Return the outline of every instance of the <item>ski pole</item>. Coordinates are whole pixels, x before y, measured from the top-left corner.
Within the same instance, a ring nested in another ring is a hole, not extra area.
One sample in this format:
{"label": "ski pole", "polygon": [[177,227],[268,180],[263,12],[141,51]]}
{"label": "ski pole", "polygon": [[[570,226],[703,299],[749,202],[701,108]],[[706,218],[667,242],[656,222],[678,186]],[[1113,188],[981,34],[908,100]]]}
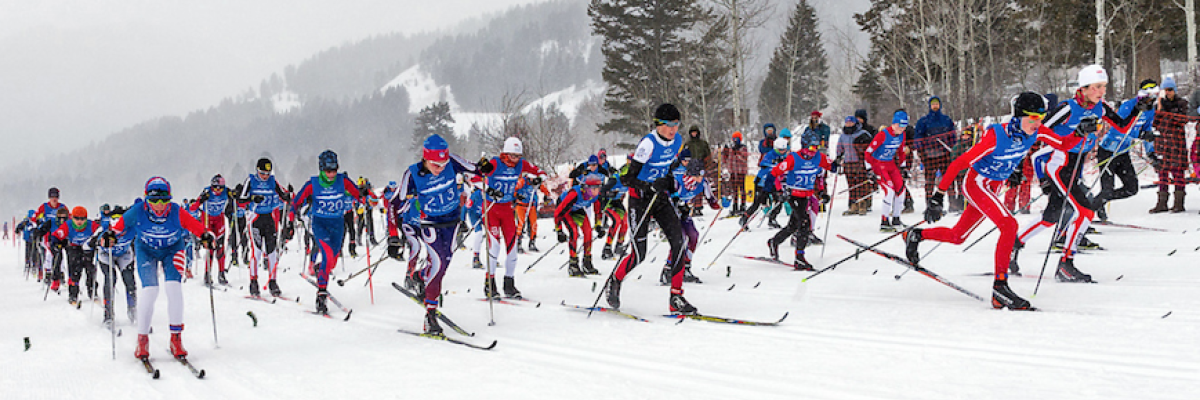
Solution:
{"label": "ski pole", "polygon": [[[215,283],[211,281],[211,269],[213,256],[211,247],[207,252],[206,261],[206,276],[210,278],[208,283],[210,299],[210,311],[213,325],[214,341],[215,346],[219,349],[219,343],[215,313],[215,306],[214,291],[213,287]],[[205,214],[205,219],[207,219],[207,214]]]}
{"label": "ski pole", "polygon": [[[1065,223],[1063,219],[1066,214],[1066,206],[1072,195],[1072,191],[1078,178],[1080,172],[1084,163],[1084,154],[1079,154],[1072,176],[1071,181],[1066,190],[1060,208],[1059,220],[1056,226],[1054,234],[1047,247],[1046,253],[1044,260],[1033,295],[1035,296],[1040,288],[1040,284],[1046,268],[1054,242],[1061,230],[1065,230],[1069,223]],[[1071,245],[1067,244],[1064,249],[1064,256],[1069,255]]]}
{"label": "ski pole", "polygon": [[[711,268],[718,261],[720,257],[729,247],[740,234],[746,231],[746,228],[753,219],[758,217],[758,215],[754,215],[751,219],[747,221],[747,224],[742,226],[739,230],[721,250],[713,259],[703,270],[707,270]],[[764,212],[763,217],[767,216]]]}
{"label": "ski pole", "polygon": [[[989,231],[966,247],[962,252],[966,252],[967,251],[989,235],[998,229],[997,227],[993,226]],[[1046,193],[1042,193],[1035,197],[1025,204],[1025,206],[1018,208],[1018,210],[1029,207],[1033,203],[1040,199]]]}
{"label": "ski pole", "polygon": [[[928,256],[945,242],[937,242],[933,248],[932,248],[919,258],[924,261]],[[899,280],[909,271],[913,269],[909,268],[906,268],[902,273],[895,276],[895,280]]]}
{"label": "ski pole", "polygon": [[110,290],[108,298],[106,300],[106,307],[109,314],[110,322],[110,331],[113,359],[116,360],[116,350],[115,339],[116,335],[115,320],[115,303],[114,299],[116,294],[116,283],[118,271],[115,267],[116,262],[112,254],[112,247],[108,247],[108,266],[109,273],[108,275],[111,279],[111,284],[107,284]]}
{"label": "ski pole", "polygon": [[854,253],[826,267],[816,271],[807,277],[802,279],[801,283],[806,282],[816,276],[833,269],[842,263],[855,258],[860,254],[866,252],[875,247],[920,225],[925,223],[925,221],[921,220],[905,229],[895,232],[881,240],[869,245],[868,248],[862,248],[856,249]]}
{"label": "ski pole", "polygon": [[[371,303],[373,306],[375,303],[374,299],[373,284],[373,271],[370,267],[371,251],[371,246],[364,246],[367,247],[366,252],[366,260],[368,264],[368,276],[367,281],[369,288]],[[328,263],[326,263],[326,268],[328,268]]]}
{"label": "ski pole", "polygon": [[536,265],[552,252],[558,245],[562,243],[556,241],[554,245],[543,253],[543,255],[541,256],[527,267],[524,273],[527,273]]}
{"label": "ski pole", "polygon": [[[833,203],[831,198],[826,211],[827,217],[822,243],[827,243],[828,236],[829,232],[829,227],[833,211],[832,209]],[[837,173],[834,173],[834,182],[829,192],[836,192],[836,187],[838,182]],[[822,245],[821,253],[819,258],[823,259],[826,246]]]}
{"label": "ski pole", "polygon": [[715,224],[715,222],[719,219],[721,214],[725,209],[721,207],[714,216],[712,221],[709,226],[704,233],[697,242],[698,246],[704,243],[704,240]]}
{"label": "ski pole", "polygon": [[[634,227],[633,234],[630,238],[631,241],[630,246],[634,252],[638,252],[636,245],[636,234],[647,220],[647,219],[650,214],[648,211],[654,206],[658,197],[659,193],[656,191],[645,208],[645,213],[640,219],[638,224]],[[600,290],[591,308],[588,313],[588,319],[592,315],[599,302],[601,297],[603,296],[621,263],[620,259],[614,266],[609,276],[605,281],[605,285]],[[634,255],[636,260],[638,255]]]}

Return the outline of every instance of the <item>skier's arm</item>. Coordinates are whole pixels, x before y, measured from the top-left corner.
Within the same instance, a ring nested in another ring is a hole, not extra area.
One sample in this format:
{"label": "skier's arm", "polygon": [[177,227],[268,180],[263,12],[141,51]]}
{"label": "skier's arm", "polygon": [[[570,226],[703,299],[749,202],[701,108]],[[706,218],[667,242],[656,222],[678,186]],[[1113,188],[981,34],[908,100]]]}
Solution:
{"label": "skier's arm", "polygon": [[960,172],[964,170],[982,158],[994,152],[996,143],[996,133],[993,128],[988,128],[980,141],[954,160],[947,168],[938,184],[938,189],[944,192],[948,190],[953,184]]}
{"label": "skier's arm", "polygon": [[206,229],[204,225],[193,217],[190,213],[182,212],[178,213],[181,226],[194,235],[198,237],[202,236],[205,233]]}
{"label": "skier's arm", "polygon": [[[295,213],[308,199],[312,193],[311,181],[305,183],[292,200],[291,203],[291,209],[288,216],[289,220],[295,220]],[[358,191],[354,190],[349,192],[355,193]]]}
{"label": "skier's arm", "polygon": [[[795,153],[791,153],[784,157],[782,161],[778,163],[770,169],[770,174],[778,178],[785,174],[794,167],[793,154]],[[779,180],[775,180],[778,182]]]}
{"label": "skier's arm", "polygon": [[554,216],[555,226],[563,222],[577,200],[577,195],[575,190],[569,190],[567,193],[559,203],[555,210]]}
{"label": "skier's arm", "polygon": [[1123,134],[1127,134],[1142,112],[1139,108],[1135,106],[1128,116],[1123,116],[1115,110],[1106,102],[1102,100],[1101,103],[1104,111],[1103,118],[1112,128]]}

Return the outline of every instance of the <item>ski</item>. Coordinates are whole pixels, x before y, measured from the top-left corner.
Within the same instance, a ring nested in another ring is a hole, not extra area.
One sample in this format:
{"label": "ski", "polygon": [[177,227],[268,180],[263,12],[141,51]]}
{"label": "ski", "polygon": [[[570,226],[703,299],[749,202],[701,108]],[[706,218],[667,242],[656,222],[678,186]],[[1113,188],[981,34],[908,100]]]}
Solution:
{"label": "ski", "polygon": [[[475,333],[467,331],[451,320],[443,313],[438,309],[437,314],[438,320],[450,327],[459,334],[469,337],[475,336]],[[424,299],[418,298],[415,293],[392,281],[392,286],[396,289],[419,305],[424,306]]]}
{"label": "ski", "polygon": [[866,247],[858,249],[852,254],[817,271],[800,281],[802,282],[806,282],[814,277],[831,270],[843,263],[852,259],[857,259],[859,254],[866,252],[883,243],[901,235],[920,225],[925,223],[925,221],[919,221],[903,231],[896,232]]}
{"label": "ski", "polygon": [[912,263],[903,257],[877,249],[853,240],[839,234],[837,237],[861,248],[866,249],[876,254],[905,266],[915,271],[936,281],[956,290],[977,300],[986,302],[986,299],[955,284],[928,270],[923,267]]}
{"label": "ski", "polygon": [[1118,227],[1122,228],[1135,229],[1145,230],[1159,232],[1169,232],[1169,230],[1160,228],[1149,227],[1129,224],[1125,224],[1109,222],[1104,222],[1097,221],[1091,223],[1095,225]]}
{"label": "ski", "polygon": [[740,319],[714,316],[699,314],[673,314],[663,315],[663,317],[681,320],[687,319],[691,319],[709,322],[720,323],[754,326],[777,326],[788,317],[789,313],[786,312],[779,320],[771,322],[750,321]]}
{"label": "ski", "polygon": [[[327,299],[329,301],[343,312],[347,314],[343,321],[348,321],[352,314],[353,310],[346,307],[331,294],[328,294]],[[310,277],[299,274],[303,279],[315,287],[321,289],[317,282]]]}
{"label": "ski", "polygon": [[[536,308],[540,308],[541,302],[520,298],[504,297],[503,298],[491,299],[497,304],[520,306],[530,305]],[[490,300],[486,298],[477,298],[478,301],[486,302]]]}
{"label": "ski", "polygon": [[292,298],[294,297],[282,296],[272,296],[274,299],[278,300],[282,300],[286,302],[296,303],[300,303],[300,299],[298,297]]}
{"label": "ski", "polygon": [[784,262],[780,260],[768,257],[757,256],[749,256],[743,255],[741,256],[747,259],[757,261],[771,263],[792,268],[794,268],[794,265]]}
{"label": "ski", "polygon": [[160,379],[160,371],[154,367],[148,358],[139,358],[139,359],[146,370],[152,377],[154,379]]}
{"label": "ski", "polygon": [[432,334],[402,329],[397,329],[398,332],[420,337],[452,343],[475,349],[484,350],[492,350],[498,343],[495,339],[487,346],[480,345],[468,342],[445,336],[444,334]]}
{"label": "ski", "polygon": [[566,304],[565,300],[560,304],[569,309],[587,312],[593,311],[597,311],[635,320],[643,322],[651,322],[650,320],[636,316],[636,315],[626,313],[619,310],[601,306],[593,307],[579,306],[581,305]]}
{"label": "ski", "polygon": [[206,375],[206,371],[202,369],[198,369],[188,361],[186,357],[175,357],[176,360],[189,369],[193,376],[199,379],[203,379]]}
{"label": "ski", "polygon": [[257,300],[265,302],[269,304],[273,304],[275,303],[275,299],[268,299],[261,296],[247,295],[243,298],[254,300]]}

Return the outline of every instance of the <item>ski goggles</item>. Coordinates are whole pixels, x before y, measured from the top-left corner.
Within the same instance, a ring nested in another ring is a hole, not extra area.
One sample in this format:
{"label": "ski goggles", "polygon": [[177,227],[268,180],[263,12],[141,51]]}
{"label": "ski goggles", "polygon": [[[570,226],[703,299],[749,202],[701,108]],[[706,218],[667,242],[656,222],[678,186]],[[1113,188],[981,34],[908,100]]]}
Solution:
{"label": "ski goggles", "polygon": [[669,127],[677,127],[682,123],[679,121],[669,121],[658,119],[654,119],[655,122],[660,125],[665,125]]}
{"label": "ski goggles", "polygon": [[1027,117],[1035,121],[1042,121],[1046,118],[1046,113],[1038,113],[1025,110],[1021,112]]}
{"label": "ski goggles", "polygon": [[158,205],[168,203],[171,201],[171,197],[151,197],[146,199],[147,203]]}

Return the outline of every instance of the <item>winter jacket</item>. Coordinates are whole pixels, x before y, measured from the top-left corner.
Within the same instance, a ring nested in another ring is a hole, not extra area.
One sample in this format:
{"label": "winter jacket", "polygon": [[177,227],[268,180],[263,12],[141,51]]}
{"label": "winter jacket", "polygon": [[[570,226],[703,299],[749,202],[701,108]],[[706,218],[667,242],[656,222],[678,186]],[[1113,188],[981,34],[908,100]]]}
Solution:
{"label": "winter jacket", "polygon": [[689,149],[693,159],[704,161],[707,165],[711,155],[711,148],[707,141],[703,139],[703,135],[698,135],[695,137],[691,137],[683,146],[684,149]]}
{"label": "winter jacket", "polygon": [[[942,112],[943,107],[937,111],[933,111],[930,105],[929,113],[918,120],[915,126],[912,139],[915,149],[920,150],[946,149],[941,144],[934,142],[935,138],[942,138],[941,134],[954,130],[955,128],[953,120]],[[927,104],[931,104],[935,100],[942,102],[937,96],[933,96],[929,100]],[[946,146],[953,145],[947,141]]]}

